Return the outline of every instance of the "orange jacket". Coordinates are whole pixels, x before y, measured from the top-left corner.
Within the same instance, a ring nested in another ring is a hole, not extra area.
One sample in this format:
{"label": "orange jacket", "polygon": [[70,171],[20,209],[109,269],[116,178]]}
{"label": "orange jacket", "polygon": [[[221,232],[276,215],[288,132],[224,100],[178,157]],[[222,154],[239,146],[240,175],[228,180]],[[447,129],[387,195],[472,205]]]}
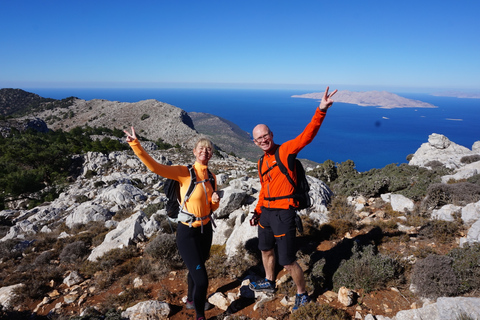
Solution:
{"label": "orange jacket", "polygon": [[[261,214],[261,207],[283,209],[287,209],[291,206],[296,208],[297,204],[293,198],[280,199],[269,201],[263,198],[278,197],[287,195],[291,195],[294,191],[293,187],[289,182],[284,174],[280,170],[278,165],[267,173],[262,178],[262,173],[266,172],[269,168],[276,164],[275,155],[276,148],[280,148],[279,155],[281,162],[286,166],[291,177],[296,183],[296,173],[292,174],[292,170],[294,167],[294,160],[299,152],[314,139],[327,113],[317,108],[315,113],[310,122],[301,134],[294,139],[286,142],[279,146],[277,145],[268,152],[265,152],[262,166],[259,170],[259,175],[261,183],[261,188],[259,196],[259,200],[255,210],[256,214]],[[260,159],[257,164],[260,165]]]}
{"label": "orange jacket", "polygon": [[[138,140],[129,143],[129,144],[135,153],[146,166],[153,172],[163,177],[179,181],[180,185],[181,203],[183,203],[183,199],[189,186],[191,178],[188,168],[185,166],[173,166],[160,164],[151,157],[143,148]],[[186,203],[184,209],[188,212],[193,214],[197,217],[204,217],[209,215],[211,211],[218,209],[219,203],[212,203],[211,197],[214,190],[210,183],[204,183],[206,188],[206,192],[202,185],[198,184],[189,198]],[[195,170],[197,178],[197,181],[208,180],[207,166],[195,162],[193,166]],[[196,227],[201,226],[202,221],[196,221],[192,223],[192,227]],[[207,218],[202,223],[205,224],[211,219]],[[216,177],[213,175],[216,183]]]}

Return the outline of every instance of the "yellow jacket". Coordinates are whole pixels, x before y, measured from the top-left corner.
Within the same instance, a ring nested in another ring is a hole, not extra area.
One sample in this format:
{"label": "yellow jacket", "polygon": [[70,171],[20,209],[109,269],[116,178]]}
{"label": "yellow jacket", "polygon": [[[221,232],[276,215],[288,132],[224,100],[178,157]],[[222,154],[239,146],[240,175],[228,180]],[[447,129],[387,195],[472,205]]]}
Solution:
{"label": "yellow jacket", "polygon": [[[137,138],[135,141],[129,143],[134,152],[145,165],[153,172],[165,178],[179,181],[180,185],[181,203],[183,203],[183,200],[189,186],[191,180],[189,171],[186,166],[173,166],[160,164],[151,157],[143,148]],[[205,217],[218,208],[219,203],[212,203],[211,198],[215,188],[209,182],[204,183],[205,189],[203,188],[201,184],[197,185],[190,197],[185,204],[184,210],[198,217]],[[207,166],[195,162],[193,166],[197,177],[197,181],[208,180]],[[202,221],[196,221],[192,223],[192,227],[196,227],[201,226]],[[203,225],[211,219],[207,218],[203,221]],[[214,174],[215,183],[216,185],[216,178]]]}

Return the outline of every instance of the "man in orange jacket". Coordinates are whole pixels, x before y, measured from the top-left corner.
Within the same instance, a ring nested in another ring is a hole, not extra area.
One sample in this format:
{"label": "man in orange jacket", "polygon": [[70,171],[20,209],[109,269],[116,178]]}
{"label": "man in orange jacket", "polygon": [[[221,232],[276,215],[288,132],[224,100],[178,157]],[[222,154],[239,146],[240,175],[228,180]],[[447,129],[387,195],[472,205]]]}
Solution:
{"label": "man in orange jacket", "polygon": [[264,151],[263,161],[259,161],[258,166],[261,162],[262,167],[258,168],[261,185],[258,204],[255,209],[254,216],[250,222],[253,226],[258,225],[259,248],[262,253],[262,259],[265,271],[265,279],[250,284],[251,290],[275,293],[275,257],[274,248],[276,243],[278,248],[279,264],[283,266],[290,274],[297,287],[296,301],[292,311],[296,311],[301,306],[311,301],[306,291],[304,273],[296,261],[296,250],[295,246],[296,230],[295,220],[297,203],[293,198],[288,196],[293,194],[294,189],[285,176],[280,170],[275,159],[275,152],[279,147],[279,159],[287,167],[289,175],[296,181],[296,173],[292,172],[295,168],[294,164],[298,153],[314,139],[326,115],[327,110],[333,103],[332,96],[338,91],[336,90],[329,95],[329,87],[327,87],[320,104],[310,122],[299,136],[280,145],[275,144],[273,140],[273,134],[266,124],[258,124],[253,130],[254,143]]}

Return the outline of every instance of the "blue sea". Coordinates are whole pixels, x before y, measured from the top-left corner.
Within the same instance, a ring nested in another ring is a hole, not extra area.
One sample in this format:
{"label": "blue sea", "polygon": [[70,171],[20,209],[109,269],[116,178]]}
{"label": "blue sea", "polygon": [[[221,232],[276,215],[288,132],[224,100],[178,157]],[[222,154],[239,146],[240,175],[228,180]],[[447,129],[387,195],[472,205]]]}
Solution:
{"label": "blue sea", "polygon": [[[432,109],[382,109],[335,102],[330,109],[318,134],[313,142],[300,152],[299,158],[305,158],[321,163],[328,159],[338,163],[353,159],[358,171],[367,171],[373,168],[382,168],[388,164],[394,163],[398,164],[407,162],[406,157],[414,152],[424,143],[428,141],[428,136],[433,133],[443,134],[456,143],[471,149],[473,143],[480,139],[480,99],[467,99],[433,96],[426,94],[394,92],[401,96],[430,103],[439,107]],[[310,120],[318,104],[317,100],[290,97],[294,95],[312,92],[295,90],[201,89],[58,89],[31,88],[26,90],[47,98],[61,99],[72,96],[87,100],[98,99],[126,102],[136,102],[147,99],[155,99],[178,107],[188,112],[203,112],[213,114],[234,122],[241,128],[249,133],[257,123],[266,123],[273,130],[275,143],[281,143],[298,135]]]}

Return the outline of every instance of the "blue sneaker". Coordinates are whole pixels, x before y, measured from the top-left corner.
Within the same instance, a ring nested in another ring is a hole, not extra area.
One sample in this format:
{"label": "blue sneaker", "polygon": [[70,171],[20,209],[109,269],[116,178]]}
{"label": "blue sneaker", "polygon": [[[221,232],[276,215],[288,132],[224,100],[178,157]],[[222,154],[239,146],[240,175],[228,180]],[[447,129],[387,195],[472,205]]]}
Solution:
{"label": "blue sneaker", "polygon": [[293,312],[297,311],[300,307],[305,305],[311,301],[311,300],[307,293],[302,293],[304,294],[296,294],[295,303],[292,309],[292,313]]}
{"label": "blue sneaker", "polygon": [[275,282],[267,279],[263,279],[256,282],[252,282],[249,284],[249,288],[253,291],[257,292],[274,293],[276,290],[275,286]]}

